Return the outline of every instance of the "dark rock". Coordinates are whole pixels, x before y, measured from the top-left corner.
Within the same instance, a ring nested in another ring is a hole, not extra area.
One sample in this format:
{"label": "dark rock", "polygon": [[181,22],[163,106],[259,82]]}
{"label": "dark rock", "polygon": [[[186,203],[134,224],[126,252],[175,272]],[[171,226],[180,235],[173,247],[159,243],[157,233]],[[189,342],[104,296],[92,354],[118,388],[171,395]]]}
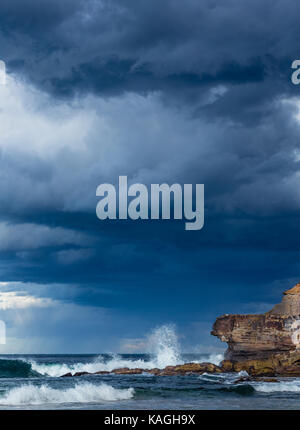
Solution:
{"label": "dark rock", "polygon": [[72,377],[73,376],[71,372],[70,372],[68,373],[67,373],[61,376],[62,377]]}
{"label": "dark rock", "polygon": [[270,377],[256,377],[246,376],[242,376],[233,382],[235,383],[233,384],[237,384],[245,382],[255,382],[253,381],[260,382],[278,382],[280,381],[276,378]]}
{"label": "dark rock", "polygon": [[81,372],[77,372],[72,376],[82,376],[84,375],[93,374],[88,372],[83,371]]}

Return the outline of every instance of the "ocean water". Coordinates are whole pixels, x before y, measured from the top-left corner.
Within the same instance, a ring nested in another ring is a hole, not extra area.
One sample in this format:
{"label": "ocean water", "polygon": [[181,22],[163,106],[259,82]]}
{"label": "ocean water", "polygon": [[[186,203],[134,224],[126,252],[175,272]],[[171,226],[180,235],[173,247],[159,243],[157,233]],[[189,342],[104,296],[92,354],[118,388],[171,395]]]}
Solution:
{"label": "ocean water", "polygon": [[120,355],[102,354],[80,355],[0,355],[0,409],[153,409],[300,409],[300,378],[283,378],[276,382],[249,382],[237,383],[238,378],[244,374],[210,374],[178,376],[156,376],[147,374],[133,375],[88,375],[77,377],[61,378],[62,374],[83,371],[94,372],[102,370],[112,370],[119,367],[140,368],[163,368],[168,365],[181,364],[187,362],[198,362],[209,361],[218,364],[223,358],[222,354],[209,355],[201,354],[181,354],[175,334],[170,328],[163,327],[149,341],[153,352],[146,354],[126,354]]}

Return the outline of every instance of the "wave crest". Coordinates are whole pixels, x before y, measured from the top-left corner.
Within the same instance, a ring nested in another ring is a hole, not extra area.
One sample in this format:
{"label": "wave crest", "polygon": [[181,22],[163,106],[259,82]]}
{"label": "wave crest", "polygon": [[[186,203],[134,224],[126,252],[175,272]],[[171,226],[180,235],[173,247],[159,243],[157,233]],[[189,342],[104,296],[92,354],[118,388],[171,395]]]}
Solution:
{"label": "wave crest", "polygon": [[31,384],[23,385],[20,387],[11,389],[3,398],[0,398],[0,405],[28,405],[68,403],[88,403],[118,401],[131,399],[134,394],[134,388],[124,389],[118,389],[106,384],[97,385],[89,383],[84,383],[82,384],[78,384],[73,388],[63,389],[65,390],[51,388],[47,385],[37,386]]}
{"label": "wave crest", "polygon": [[256,391],[268,393],[277,392],[300,392],[300,381],[293,380],[291,381],[270,382],[262,383],[258,383],[254,385],[253,385]]}
{"label": "wave crest", "polygon": [[0,378],[21,378],[34,377],[39,376],[39,373],[34,369],[32,369],[32,367],[31,363],[22,360],[14,359],[0,359]]}

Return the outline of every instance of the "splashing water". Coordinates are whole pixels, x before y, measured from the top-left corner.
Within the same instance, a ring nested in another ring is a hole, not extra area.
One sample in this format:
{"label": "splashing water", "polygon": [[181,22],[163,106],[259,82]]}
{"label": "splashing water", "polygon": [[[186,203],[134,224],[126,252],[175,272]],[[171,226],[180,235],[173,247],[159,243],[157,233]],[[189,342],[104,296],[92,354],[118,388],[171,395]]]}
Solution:
{"label": "splashing water", "polygon": [[118,389],[106,384],[96,385],[89,383],[85,383],[83,384],[77,384],[74,388],[62,389],[55,389],[48,386],[47,385],[37,386],[30,384],[23,385],[17,388],[11,389],[4,397],[0,398],[0,405],[22,405],[31,404],[35,405],[49,403],[82,403],[110,401],[127,400],[133,397],[134,393],[134,388],[122,389]]}
{"label": "splashing water", "polygon": [[220,365],[221,362],[224,358],[224,354],[218,353],[220,354],[210,354],[207,361],[211,363],[216,365]]}
{"label": "splashing water", "polygon": [[180,355],[180,350],[177,336],[174,325],[163,325],[163,326],[156,328],[149,337],[148,342],[150,355],[154,355],[154,359],[155,367],[164,368],[169,365],[173,365],[182,364],[183,362]]}

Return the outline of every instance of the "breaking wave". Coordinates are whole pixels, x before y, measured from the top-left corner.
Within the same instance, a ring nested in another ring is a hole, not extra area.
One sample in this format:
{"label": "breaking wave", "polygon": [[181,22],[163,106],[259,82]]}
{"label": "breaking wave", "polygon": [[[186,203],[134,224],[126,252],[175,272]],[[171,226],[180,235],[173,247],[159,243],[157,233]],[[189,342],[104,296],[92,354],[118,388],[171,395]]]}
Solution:
{"label": "breaking wave", "polygon": [[15,359],[0,359],[0,378],[25,378],[39,376],[39,373],[34,369],[32,367],[31,363],[26,362],[26,361]]}
{"label": "breaking wave", "polygon": [[104,357],[100,356],[95,361],[87,363],[82,363],[80,362],[72,364],[68,364],[64,363],[60,364],[43,364],[32,361],[30,362],[33,369],[39,373],[45,376],[58,377],[70,372],[73,374],[77,372],[86,372],[93,373],[99,371],[111,371],[117,368],[125,367],[132,368],[151,368],[155,367],[152,361],[144,361],[143,359],[133,360],[122,358],[121,356],[115,355],[108,360]]}
{"label": "breaking wave", "polygon": [[254,385],[255,390],[261,392],[269,393],[278,392],[299,392],[300,394],[300,381],[292,380],[290,381],[271,382],[263,383],[259,383]]}
{"label": "breaking wave", "polygon": [[78,384],[73,388],[63,389],[65,390],[51,388],[47,385],[37,386],[30,384],[21,386],[10,390],[4,397],[0,398],[0,405],[35,405],[42,404],[81,403],[107,402],[114,401],[127,400],[132,398],[134,394],[134,388],[122,389],[118,389],[106,384],[96,385],[89,383],[84,383],[82,384]]}

